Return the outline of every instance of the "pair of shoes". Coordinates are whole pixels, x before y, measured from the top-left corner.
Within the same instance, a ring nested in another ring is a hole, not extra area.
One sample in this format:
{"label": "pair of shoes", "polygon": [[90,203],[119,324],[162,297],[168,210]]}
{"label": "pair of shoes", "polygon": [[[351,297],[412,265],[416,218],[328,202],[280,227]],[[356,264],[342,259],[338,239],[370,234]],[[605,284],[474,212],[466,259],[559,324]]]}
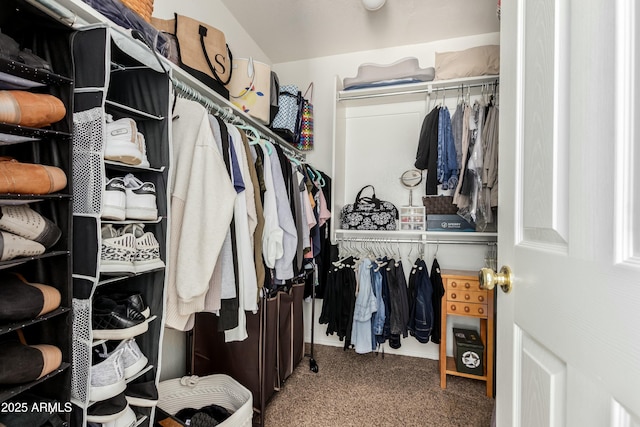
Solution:
{"label": "pair of shoes", "polygon": [[107,224],[102,227],[101,261],[100,268],[100,273],[140,273],[165,267],[165,263],[161,260],[159,243],[152,232],[144,232],[144,224],[129,224],[117,230],[112,224]]}
{"label": "pair of shoes", "polygon": [[119,342],[115,341],[106,341],[93,348],[94,354],[94,362],[98,363],[107,359],[113,354],[122,350],[121,357],[123,363],[124,375],[124,379],[126,380],[131,378],[147,366],[148,360],[146,356],[141,351],[134,338],[128,338]]}
{"label": "pair of shoes", "polygon": [[7,385],[21,384],[35,381],[52,372],[60,366],[62,362],[62,351],[57,347],[49,344],[31,345],[26,345],[16,341],[7,341],[0,344],[0,384]]}
{"label": "pair of shoes", "polygon": [[106,136],[104,156],[105,159],[120,162],[125,164],[143,167],[150,167],[146,152],[146,145],[144,135],[138,131],[136,122],[131,118],[122,118],[114,121],[112,115],[106,114]]}
{"label": "pair of shoes", "polygon": [[125,392],[126,399],[131,406],[142,407],[152,407],[156,406],[159,398],[157,387],[154,381],[147,381],[149,382],[135,383],[128,383]]}
{"label": "pair of shoes", "polygon": [[38,164],[20,162],[10,157],[2,156],[0,159],[0,193],[31,194],[48,194],[62,190],[67,186],[67,178],[65,172],[58,167]]}
{"label": "pair of shoes", "polygon": [[136,311],[142,314],[147,319],[150,315],[150,308],[145,302],[141,294],[134,292],[125,292],[105,293],[105,294],[98,292],[95,297],[102,297],[110,299],[114,301],[118,304],[123,305]]}
{"label": "pair of shoes", "polygon": [[115,177],[108,180],[105,187],[103,198],[103,211],[101,217],[105,219],[117,220],[121,221],[126,219],[147,220],[156,220],[158,215],[156,200],[156,192],[155,185],[151,182],[144,182],[137,178],[132,174],[128,174],[123,177]]}
{"label": "pair of shoes", "polygon": [[[99,295],[95,297],[92,306],[93,310],[92,319],[93,339],[122,340],[131,338],[141,334],[148,330],[148,324],[147,319],[141,311],[138,305],[134,306],[129,299],[122,301],[117,301],[106,296]],[[141,308],[145,310],[146,304]]]}
{"label": "pair of shoes", "polygon": [[59,121],[65,117],[66,113],[66,109],[64,103],[58,98],[52,95],[33,93],[27,91],[15,90],[2,90],[0,93],[0,122],[3,122],[28,127],[41,128],[52,124]]}
{"label": "pair of shoes", "polygon": [[125,391],[126,387],[126,380],[134,376],[147,366],[148,360],[146,356],[142,353],[136,342],[133,338],[129,338],[115,344],[111,342],[101,344],[94,349],[93,358],[93,364],[90,370],[91,380],[90,393],[89,399],[92,401],[102,401],[113,397]]}
{"label": "pair of shoes", "polygon": [[0,261],[5,261],[13,259],[17,257],[32,256],[38,256],[57,243],[62,233],[59,227],[54,223],[29,207],[26,203],[22,205],[14,205],[0,206]]}
{"label": "pair of shoes", "polygon": [[30,49],[26,48],[20,49],[20,46],[18,42],[9,36],[0,32],[0,57],[3,57],[11,61],[19,62],[32,67],[51,72],[52,70],[50,63],[39,56],[33,53]]}
{"label": "pair of shoes", "polygon": [[61,229],[52,221],[34,210],[26,203],[21,205],[14,205],[0,206],[0,230],[5,231],[35,242],[39,243],[48,249],[55,245],[62,235]]}
{"label": "pair of shoes", "polygon": [[15,322],[25,320],[34,319],[52,311],[59,307],[61,302],[61,294],[56,288],[43,284],[27,282],[22,275],[15,273],[2,273],[0,276],[0,322]]}

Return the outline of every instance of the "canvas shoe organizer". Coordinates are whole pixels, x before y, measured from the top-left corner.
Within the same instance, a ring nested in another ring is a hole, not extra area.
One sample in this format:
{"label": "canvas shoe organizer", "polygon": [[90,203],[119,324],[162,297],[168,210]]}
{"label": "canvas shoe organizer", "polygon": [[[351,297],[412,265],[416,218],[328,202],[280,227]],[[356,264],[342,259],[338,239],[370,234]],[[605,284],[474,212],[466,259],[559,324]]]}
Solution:
{"label": "canvas shoe organizer", "polygon": [[[168,213],[170,98],[170,83],[168,75],[148,67],[149,60],[157,65],[155,58],[137,58],[131,47],[134,42],[104,26],[91,26],[77,31],[72,43],[76,77],[73,156],[74,168],[74,217],[73,302],[74,316],[72,398],[74,404],[73,425],[86,425],[87,421],[96,421],[95,403],[127,393],[129,386],[157,385],[159,378],[159,360],[162,343],[167,251]],[[153,425],[155,406],[130,406],[136,414],[137,425]],[[125,316],[131,324],[114,328],[111,316],[113,311]],[[112,374],[109,369],[118,371],[119,359],[123,360],[124,374]],[[127,362],[126,351],[118,358],[118,348],[127,350],[131,356]]]}
{"label": "canvas shoe organizer", "polygon": [[[0,194],[2,241],[0,268],[3,307],[0,319],[0,357],[4,372],[0,381],[1,425],[35,425],[34,415],[23,406],[32,402],[61,402],[61,411],[53,415],[68,423],[71,415],[64,411],[64,403],[70,401],[71,355],[71,250],[72,246],[71,207],[71,156],[73,101],[73,73],[70,60],[69,40],[73,32],[67,27],[47,17],[24,1],[6,0],[0,2],[0,30],[22,54],[29,51],[48,62],[51,70],[12,55],[5,50],[0,55],[0,94],[2,98],[3,115],[0,121],[0,156],[13,158],[22,164],[0,165],[4,176],[12,180],[3,179]],[[31,358],[23,353],[24,347],[44,344],[52,351],[51,366],[42,372],[31,372],[23,361]],[[41,295],[25,282],[44,284],[54,303],[31,316],[23,309]],[[40,164],[59,168],[60,185],[52,188]],[[52,124],[41,123],[44,108],[55,105],[58,113]],[[33,233],[35,228],[50,231],[48,239],[42,239]],[[24,100],[17,108],[6,100],[18,98]],[[25,170],[25,164],[37,165],[38,173],[31,169]],[[22,182],[21,190],[6,185]],[[50,191],[41,191],[36,187],[49,187]],[[7,286],[14,286],[14,291],[8,294]],[[38,96],[42,104],[32,103]],[[11,354],[10,347],[20,350]],[[17,379],[19,372],[27,374]],[[20,180],[21,175],[31,181]]]}

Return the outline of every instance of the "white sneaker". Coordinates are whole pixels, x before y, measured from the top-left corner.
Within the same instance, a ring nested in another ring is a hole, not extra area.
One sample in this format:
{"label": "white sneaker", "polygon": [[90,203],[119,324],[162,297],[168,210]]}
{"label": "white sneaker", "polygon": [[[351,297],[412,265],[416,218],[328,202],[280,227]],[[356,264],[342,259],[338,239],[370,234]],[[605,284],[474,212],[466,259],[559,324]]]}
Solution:
{"label": "white sneaker", "polygon": [[123,118],[113,121],[112,115],[107,115],[106,124],[106,136],[104,156],[105,159],[119,162],[130,165],[139,165],[142,161],[142,153],[138,145],[137,136],[137,126],[134,120],[130,118]]}
{"label": "white sneaker", "polygon": [[133,261],[136,274],[165,267],[165,263],[161,260],[159,243],[152,232],[143,232],[144,224],[129,224],[120,231],[123,233],[132,233],[136,238],[136,252]]}
{"label": "white sneaker", "polygon": [[103,211],[101,217],[104,219],[123,221],[126,216],[126,196],[124,180],[120,177],[114,177],[107,181],[103,195]]}
{"label": "white sneaker", "polygon": [[[134,338],[130,338],[122,341],[114,348],[106,343],[102,343],[96,350],[97,356],[105,359],[115,352],[122,350],[122,359],[123,363],[125,380],[129,379],[138,373],[148,365],[148,359],[141,351]],[[111,352],[108,348],[112,348]]]}
{"label": "white sneaker", "polygon": [[11,260],[17,257],[24,257],[42,255],[45,251],[45,247],[39,243],[16,235],[5,231],[0,231],[0,261],[4,261]]}
{"label": "white sneaker", "polygon": [[157,220],[158,214],[156,200],[156,192],[155,185],[150,182],[144,182],[137,178],[132,174],[127,174],[124,178],[126,197],[126,219],[149,220]]}
{"label": "white sneaker", "polygon": [[137,166],[149,168],[150,164],[147,155],[146,144],[144,135],[140,132],[138,132],[137,135],[137,141],[138,147],[142,154],[142,158],[141,163]]}
{"label": "white sneaker", "polygon": [[27,203],[22,205],[14,205],[0,206],[0,230],[6,231],[41,244],[47,248],[52,247],[59,239],[62,233],[59,227],[52,221],[30,208]]}
{"label": "white sneaker", "polygon": [[135,273],[135,268],[133,263],[133,259],[136,252],[136,239],[134,235],[130,233],[121,234],[114,228],[112,224],[107,224],[102,226],[101,231],[102,235],[100,273]]}
{"label": "white sneaker", "polygon": [[122,355],[125,350],[121,349],[112,353],[105,359],[90,367],[90,384],[89,401],[100,401],[108,399],[122,393],[126,388],[124,369],[124,365]]}

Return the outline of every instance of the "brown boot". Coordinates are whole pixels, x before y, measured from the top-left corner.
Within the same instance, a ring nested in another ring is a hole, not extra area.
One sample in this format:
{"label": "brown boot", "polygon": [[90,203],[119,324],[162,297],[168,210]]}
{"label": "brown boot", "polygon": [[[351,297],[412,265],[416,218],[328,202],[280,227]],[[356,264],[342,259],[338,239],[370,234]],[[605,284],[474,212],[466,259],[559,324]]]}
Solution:
{"label": "brown boot", "polygon": [[31,93],[26,91],[13,90],[11,91],[0,91],[0,122],[3,122],[25,126],[38,128],[48,126],[63,119],[66,113],[66,108],[61,100],[52,95]]}
{"label": "brown boot", "polygon": [[35,194],[49,194],[61,190],[67,186],[67,178],[63,170],[57,167],[38,164],[22,163],[8,157],[0,157],[0,193]]}

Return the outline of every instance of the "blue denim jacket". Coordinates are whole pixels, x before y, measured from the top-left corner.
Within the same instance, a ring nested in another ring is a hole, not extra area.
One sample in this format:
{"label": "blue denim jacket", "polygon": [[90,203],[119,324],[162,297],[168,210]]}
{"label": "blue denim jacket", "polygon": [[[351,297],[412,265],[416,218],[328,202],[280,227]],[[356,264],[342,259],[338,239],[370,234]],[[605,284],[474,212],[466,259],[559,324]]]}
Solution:
{"label": "blue denim jacket", "polygon": [[377,265],[374,264],[373,268],[371,269],[372,285],[373,291],[376,297],[378,309],[373,315],[372,320],[372,335],[382,335],[384,326],[386,313],[385,310],[385,306],[382,294],[382,275],[381,271],[376,271]]}

